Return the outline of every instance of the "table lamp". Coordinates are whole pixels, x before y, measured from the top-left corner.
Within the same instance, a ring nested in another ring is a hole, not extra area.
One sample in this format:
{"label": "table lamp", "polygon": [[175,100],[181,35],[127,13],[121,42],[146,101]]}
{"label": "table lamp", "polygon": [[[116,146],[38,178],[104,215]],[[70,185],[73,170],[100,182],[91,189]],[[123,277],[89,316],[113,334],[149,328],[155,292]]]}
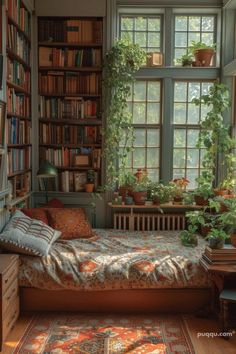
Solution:
{"label": "table lamp", "polygon": [[49,161],[45,160],[41,162],[39,169],[37,173],[37,177],[42,178],[44,183],[45,191],[46,203],[48,203],[48,178],[55,178],[57,175],[57,170]]}

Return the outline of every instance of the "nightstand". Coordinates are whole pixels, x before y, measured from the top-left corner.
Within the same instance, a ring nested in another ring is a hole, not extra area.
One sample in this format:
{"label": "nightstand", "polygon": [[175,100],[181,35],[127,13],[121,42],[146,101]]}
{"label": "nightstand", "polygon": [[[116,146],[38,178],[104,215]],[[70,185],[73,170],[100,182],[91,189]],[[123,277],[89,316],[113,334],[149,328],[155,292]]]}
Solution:
{"label": "nightstand", "polygon": [[19,290],[18,283],[19,261],[19,256],[10,254],[0,254],[0,285],[1,299],[0,320],[0,324],[1,328],[0,333],[0,350],[2,350],[2,345],[8,334],[13,327],[19,315]]}

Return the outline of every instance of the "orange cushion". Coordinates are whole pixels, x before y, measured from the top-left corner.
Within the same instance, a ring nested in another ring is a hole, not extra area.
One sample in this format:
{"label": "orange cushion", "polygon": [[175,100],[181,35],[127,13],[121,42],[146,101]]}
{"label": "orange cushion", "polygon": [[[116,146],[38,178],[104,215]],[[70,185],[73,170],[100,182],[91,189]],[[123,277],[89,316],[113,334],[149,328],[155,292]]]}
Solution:
{"label": "orange cushion", "polygon": [[57,230],[62,232],[60,238],[65,239],[88,238],[94,236],[90,225],[87,219],[84,209],[80,208],[48,208],[47,213],[50,226]]}
{"label": "orange cushion", "polygon": [[41,221],[48,225],[49,225],[48,219],[47,215],[46,210],[39,208],[29,208],[31,209],[23,208],[25,209],[21,209],[21,210],[24,214],[32,219],[40,220]]}

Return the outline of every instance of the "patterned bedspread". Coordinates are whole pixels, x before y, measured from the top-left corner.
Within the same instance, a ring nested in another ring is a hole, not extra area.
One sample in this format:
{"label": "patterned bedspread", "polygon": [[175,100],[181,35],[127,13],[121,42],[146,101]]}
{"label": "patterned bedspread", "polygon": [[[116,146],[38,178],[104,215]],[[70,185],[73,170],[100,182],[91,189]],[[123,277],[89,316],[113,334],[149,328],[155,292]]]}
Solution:
{"label": "patterned bedspread", "polygon": [[205,241],[199,236],[199,245],[195,248],[191,248],[182,246],[177,232],[170,231],[152,232],[137,232],[110,230],[101,230],[95,230],[96,234],[92,239],[59,240],[53,245],[48,256],[43,257],[27,256],[21,256],[20,275],[20,286],[57,290],[63,289],[80,290],[103,290],[141,288],[200,288],[209,287],[209,281],[206,274],[199,264],[199,259],[205,247]]}

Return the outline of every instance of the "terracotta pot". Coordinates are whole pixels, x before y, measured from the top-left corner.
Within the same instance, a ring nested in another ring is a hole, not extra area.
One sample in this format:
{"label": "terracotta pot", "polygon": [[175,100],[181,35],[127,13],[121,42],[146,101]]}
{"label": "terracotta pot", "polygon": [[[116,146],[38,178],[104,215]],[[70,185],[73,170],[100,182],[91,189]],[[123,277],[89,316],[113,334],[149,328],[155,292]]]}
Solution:
{"label": "terracotta pot", "polygon": [[147,197],[147,192],[133,192],[133,196],[135,204],[138,205],[144,205]]}
{"label": "terracotta pot", "polygon": [[235,248],[236,246],[236,231],[235,229],[234,234],[233,232],[230,236],[231,243]]}
{"label": "terracotta pot", "polygon": [[198,195],[194,195],[194,199],[197,206],[198,205],[203,206],[208,205],[208,200],[203,197]]}
{"label": "terracotta pot", "polygon": [[197,66],[209,66],[211,65],[211,61],[214,53],[214,50],[212,49],[199,49],[194,51],[194,55]]}
{"label": "terracotta pot", "polygon": [[200,230],[201,235],[204,237],[208,236],[207,235],[211,230],[211,228],[206,226],[201,225]]}
{"label": "terracotta pot", "polygon": [[173,204],[180,205],[181,205],[183,201],[183,197],[173,197]]}
{"label": "terracotta pot", "polygon": [[153,204],[158,205],[160,204],[160,198],[158,196],[154,196],[153,199]]}
{"label": "terracotta pot", "polygon": [[94,188],[94,184],[92,183],[87,183],[86,182],[85,187],[86,192],[91,193],[93,192]]}
{"label": "terracotta pot", "polygon": [[120,186],[118,192],[119,190],[119,195],[122,196],[122,201],[125,201],[126,196],[131,196],[132,194],[132,187],[128,186]]}
{"label": "terracotta pot", "polygon": [[214,189],[214,194],[217,196],[221,196],[226,197],[224,196],[229,195],[229,193],[228,189]]}

